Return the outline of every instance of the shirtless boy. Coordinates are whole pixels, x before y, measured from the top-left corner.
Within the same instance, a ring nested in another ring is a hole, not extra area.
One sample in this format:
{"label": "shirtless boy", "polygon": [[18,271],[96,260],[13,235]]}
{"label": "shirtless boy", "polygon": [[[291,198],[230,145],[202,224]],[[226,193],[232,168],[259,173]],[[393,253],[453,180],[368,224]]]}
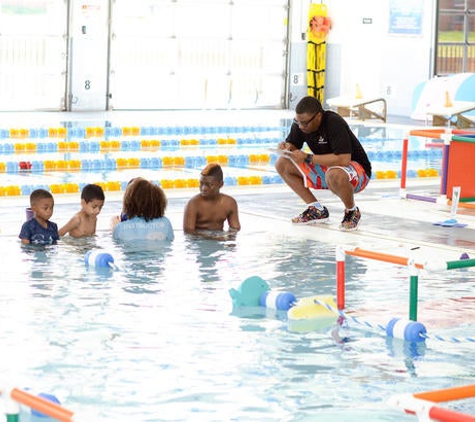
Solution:
{"label": "shirtless boy", "polygon": [[184,214],[183,227],[185,233],[196,233],[200,231],[222,231],[224,228],[224,222],[227,221],[229,228],[229,232],[237,232],[241,229],[239,219],[237,202],[231,196],[221,193],[220,190],[223,185],[223,171],[219,164],[212,163],[208,165],[202,170],[200,180],[200,193],[191,198],[186,205]]}
{"label": "shirtless boy", "polygon": [[68,223],[58,230],[61,237],[68,233],[72,237],[78,238],[81,237],[94,235],[96,231],[97,216],[101,211],[105,200],[105,196],[102,188],[98,185],[93,184],[89,184],[83,187],[81,194],[81,205],[82,209],[71,218]]}

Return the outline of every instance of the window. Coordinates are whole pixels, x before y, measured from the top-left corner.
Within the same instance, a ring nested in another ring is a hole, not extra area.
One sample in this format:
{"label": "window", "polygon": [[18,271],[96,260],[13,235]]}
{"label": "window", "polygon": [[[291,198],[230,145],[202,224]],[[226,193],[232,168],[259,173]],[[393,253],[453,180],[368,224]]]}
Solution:
{"label": "window", "polygon": [[455,73],[475,72],[475,0],[439,0],[438,7],[438,26],[437,41],[435,75],[442,76]]}

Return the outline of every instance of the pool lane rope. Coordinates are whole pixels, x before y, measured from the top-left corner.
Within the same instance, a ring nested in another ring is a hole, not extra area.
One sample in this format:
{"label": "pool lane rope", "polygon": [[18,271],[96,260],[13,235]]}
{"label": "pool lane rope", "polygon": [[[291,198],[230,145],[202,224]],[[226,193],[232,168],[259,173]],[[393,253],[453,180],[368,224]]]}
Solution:
{"label": "pool lane rope", "polygon": [[473,337],[461,337],[463,338],[449,336],[449,337],[442,336],[438,335],[434,335],[430,336],[426,334],[421,335],[425,338],[444,342],[459,343],[467,343],[465,342],[471,343],[475,343],[475,338]]}
{"label": "pool lane rope", "polygon": [[475,343],[475,338],[471,337],[459,337],[435,335],[428,335],[425,326],[421,323],[416,321],[412,321],[400,318],[392,318],[386,326],[379,323],[373,323],[347,314],[329,305],[328,303],[315,299],[315,303],[320,305],[337,314],[346,320],[370,329],[378,329],[385,332],[387,336],[413,342],[418,341],[424,341],[428,339],[436,340],[444,342],[459,343]]}

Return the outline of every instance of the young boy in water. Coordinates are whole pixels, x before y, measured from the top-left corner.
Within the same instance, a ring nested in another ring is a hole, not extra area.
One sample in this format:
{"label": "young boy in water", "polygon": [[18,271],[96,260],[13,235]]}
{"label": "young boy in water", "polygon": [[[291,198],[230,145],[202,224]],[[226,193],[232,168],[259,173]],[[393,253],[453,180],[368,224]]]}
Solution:
{"label": "young boy in water", "polygon": [[105,200],[105,196],[102,188],[98,185],[92,184],[88,184],[82,189],[81,196],[81,210],[74,215],[64,226],[59,229],[59,236],[63,236],[68,233],[72,237],[76,238],[95,235],[96,230],[97,216],[101,211]]}
{"label": "young boy in water", "polygon": [[237,202],[230,196],[219,192],[223,185],[223,172],[221,166],[215,163],[210,163],[202,170],[200,180],[200,193],[191,198],[188,202],[185,208],[183,226],[185,233],[196,233],[203,230],[212,231],[222,231],[224,227],[224,222],[227,221],[229,228],[229,232],[237,232],[241,228],[239,219]]}
{"label": "young boy in water", "polygon": [[53,214],[54,204],[54,199],[51,193],[43,189],[35,189],[30,195],[30,206],[33,213],[33,218],[30,219],[23,224],[19,236],[22,244],[50,245],[56,243],[59,239],[58,228],[56,223],[49,221]]}

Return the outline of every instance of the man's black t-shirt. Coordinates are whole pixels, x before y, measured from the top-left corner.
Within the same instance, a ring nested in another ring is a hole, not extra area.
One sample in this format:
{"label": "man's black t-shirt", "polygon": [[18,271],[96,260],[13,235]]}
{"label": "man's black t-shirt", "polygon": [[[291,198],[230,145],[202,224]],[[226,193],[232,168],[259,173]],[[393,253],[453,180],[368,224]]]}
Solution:
{"label": "man's black t-shirt", "polygon": [[336,154],[343,154],[350,153],[352,161],[358,162],[363,168],[368,177],[371,178],[371,164],[364,149],[358,139],[351,130],[347,122],[341,116],[334,112],[329,110],[324,110],[320,126],[316,132],[308,133],[302,132],[296,123],[291,126],[291,130],[285,141],[293,144],[297,149],[301,149],[306,142],[311,151],[317,155],[333,153]]}

